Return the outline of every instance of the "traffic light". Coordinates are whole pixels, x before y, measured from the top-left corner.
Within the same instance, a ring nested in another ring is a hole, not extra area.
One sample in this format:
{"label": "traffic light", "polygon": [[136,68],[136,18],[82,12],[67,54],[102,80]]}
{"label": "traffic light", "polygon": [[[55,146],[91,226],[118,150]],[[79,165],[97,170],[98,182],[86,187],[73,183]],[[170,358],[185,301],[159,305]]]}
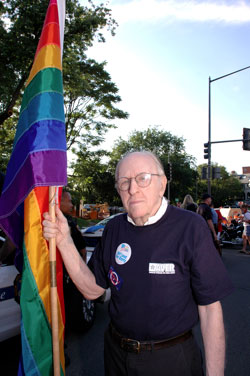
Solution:
{"label": "traffic light", "polygon": [[210,152],[210,148],[209,143],[204,143],[204,159],[209,159]]}
{"label": "traffic light", "polygon": [[221,169],[218,167],[212,167],[212,179],[220,179],[221,175],[221,173],[220,175]]}
{"label": "traffic light", "polygon": [[207,170],[208,171],[207,167],[202,167],[202,174],[201,178],[202,180],[206,180],[208,176]]}
{"label": "traffic light", "polygon": [[167,163],[166,174],[166,175],[169,183],[172,179],[172,165],[171,163]]}
{"label": "traffic light", "polygon": [[250,129],[246,128],[243,128],[243,150],[250,150]]}

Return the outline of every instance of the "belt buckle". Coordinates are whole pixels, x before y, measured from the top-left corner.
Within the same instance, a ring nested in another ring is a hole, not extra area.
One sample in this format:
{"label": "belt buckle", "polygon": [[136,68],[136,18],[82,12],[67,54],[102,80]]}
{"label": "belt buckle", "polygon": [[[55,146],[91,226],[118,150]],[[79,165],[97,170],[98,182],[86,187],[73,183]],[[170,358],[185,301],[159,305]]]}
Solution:
{"label": "belt buckle", "polygon": [[139,341],[127,338],[122,338],[121,341],[121,348],[128,352],[134,352],[138,354],[140,351],[140,343]]}

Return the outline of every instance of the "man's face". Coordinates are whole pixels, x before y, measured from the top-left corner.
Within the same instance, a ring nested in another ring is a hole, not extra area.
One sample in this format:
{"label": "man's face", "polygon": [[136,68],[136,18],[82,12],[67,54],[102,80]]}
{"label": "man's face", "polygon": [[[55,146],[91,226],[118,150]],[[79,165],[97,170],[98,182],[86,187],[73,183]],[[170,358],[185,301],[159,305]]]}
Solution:
{"label": "man's face", "polygon": [[73,209],[73,205],[71,200],[71,196],[70,193],[66,192],[63,192],[61,199],[61,201],[60,208],[63,213],[69,215],[71,214]]}
{"label": "man's face", "polygon": [[[152,176],[150,185],[144,188],[139,187],[134,179],[130,180],[130,188],[126,191],[122,191],[118,190],[124,206],[129,215],[137,225],[143,225],[148,219],[156,213],[160,206],[164,192],[165,192],[167,180],[164,174],[163,176]],[[130,178],[135,178],[139,174],[144,172],[145,173],[159,174],[159,173],[156,163],[152,157],[138,152],[130,155],[121,162],[118,173],[118,179],[122,177]]]}
{"label": "man's face", "polygon": [[206,204],[210,206],[212,202],[212,198],[210,197],[206,199],[205,202],[206,203],[208,203]]}

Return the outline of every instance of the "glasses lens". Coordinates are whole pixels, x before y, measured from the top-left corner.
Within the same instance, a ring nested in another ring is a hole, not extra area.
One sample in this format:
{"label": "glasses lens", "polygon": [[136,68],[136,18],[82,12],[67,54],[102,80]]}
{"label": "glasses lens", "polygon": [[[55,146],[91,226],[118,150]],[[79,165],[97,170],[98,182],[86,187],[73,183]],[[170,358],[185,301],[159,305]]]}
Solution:
{"label": "glasses lens", "polygon": [[[158,175],[156,174],[144,173],[140,173],[134,178],[138,186],[144,188],[150,185],[152,175]],[[129,189],[130,185],[130,183],[133,178],[127,178],[123,177],[125,178],[120,178],[117,182],[117,186],[119,190],[123,191],[127,191]]]}
{"label": "glasses lens", "polygon": [[142,173],[140,174],[135,177],[136,183],[137,183],[139,187],[146,187],[150,184],[151,180],[151,174],[149,173]]}
{"label": "glasses lens", "polygon": [[117,183],[119,190],[124,191],[128,190],[129,188],[129,179],[127,178],[122,178],[120,179],[119,179]]}

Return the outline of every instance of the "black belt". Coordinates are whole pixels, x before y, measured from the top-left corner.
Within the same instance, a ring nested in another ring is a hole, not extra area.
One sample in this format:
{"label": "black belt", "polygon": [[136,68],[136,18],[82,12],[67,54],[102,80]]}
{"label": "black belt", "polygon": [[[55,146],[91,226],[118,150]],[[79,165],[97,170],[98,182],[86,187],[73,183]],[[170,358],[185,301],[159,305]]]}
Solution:
{"label": "black belt", "polygon": [[138,341],[133,339],[125,338],[114,328],[112,324],[109,324],[109,330],[111,335],[114,340],[124,351],[129,352],[138,353],[141,351],[149,351],[156,350],[173,346],[177,344],[185,341],[192,336],[192,330],[183,333],[178,336],[163,340],[157,341]]}

